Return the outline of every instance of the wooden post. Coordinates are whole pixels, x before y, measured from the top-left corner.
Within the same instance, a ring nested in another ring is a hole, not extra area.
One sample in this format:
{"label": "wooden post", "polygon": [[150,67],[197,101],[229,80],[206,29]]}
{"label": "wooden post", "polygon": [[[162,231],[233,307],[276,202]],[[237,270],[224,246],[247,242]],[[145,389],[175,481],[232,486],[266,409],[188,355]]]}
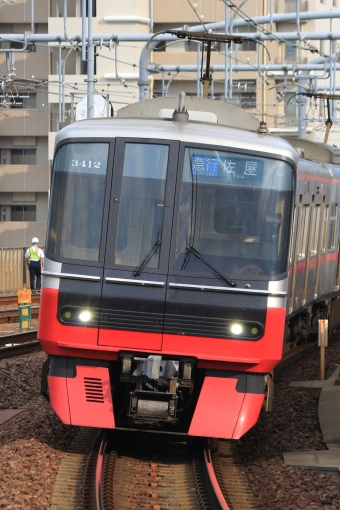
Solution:
{"label": "wooden post", "polygon": [[320,347],[320,379],[323,380],[325,379],[325,349],[328,344],[328,320],[319,320],[318,323],[318,344]]}
{"label": "wooden post", "polygon": [[273,379],[274,375],[273,371],[265,376],[266,394],[265,403],[264,401],[266,413],[267,412],[272,412],[273,406],[274,387],[274,383]]}

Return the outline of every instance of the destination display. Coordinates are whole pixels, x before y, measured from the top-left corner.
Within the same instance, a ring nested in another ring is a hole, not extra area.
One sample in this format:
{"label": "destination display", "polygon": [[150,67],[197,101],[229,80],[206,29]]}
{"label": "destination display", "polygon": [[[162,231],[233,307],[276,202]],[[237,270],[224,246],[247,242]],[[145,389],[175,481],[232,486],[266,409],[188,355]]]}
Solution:
{"label": "destination display", "polygon": [[264,166],[264,161],[258,158],[246,157],[236,157],[224,155],[220,157],[216,158],[216,154],[212,157],[208,155],[191,155],[191,171],[192,175],[210,179],[214,179],[218,178],[219,181],[228,182],[235,184],[246,185],[261,185],[263,180]]}

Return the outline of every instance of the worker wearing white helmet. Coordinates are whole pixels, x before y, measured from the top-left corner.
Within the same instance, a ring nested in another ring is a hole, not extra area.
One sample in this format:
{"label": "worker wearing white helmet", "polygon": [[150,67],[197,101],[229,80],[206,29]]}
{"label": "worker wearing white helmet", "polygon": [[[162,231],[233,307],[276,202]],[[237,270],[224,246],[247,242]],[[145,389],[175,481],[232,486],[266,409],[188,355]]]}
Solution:
{"label": "worker wearing white helmet", "polygon": [[[25,255],[26,263],[30,273],[30,285],[32,293],[40,292],[41,288],[41,270],[43,266],[44,260],[44,254],[42,250],[38,247],[39,239],[36,237],[32,237],[32,247],[28,248]],[[35,288],[35,278],[36,280],[36,291]]]}

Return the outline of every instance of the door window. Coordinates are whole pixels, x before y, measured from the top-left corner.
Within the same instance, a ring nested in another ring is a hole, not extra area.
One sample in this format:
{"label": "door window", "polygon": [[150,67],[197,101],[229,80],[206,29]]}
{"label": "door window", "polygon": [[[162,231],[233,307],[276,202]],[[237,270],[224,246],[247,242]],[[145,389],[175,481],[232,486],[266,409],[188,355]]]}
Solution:
{"label": "door window", "polygon": [[147,266],[154,269],[158,268],[162,233],[166,179],[168,165],[169,147],[164,145],[136,143],[127,143],[125,147],[118,227],[114,263],[117,265],[137,267],[150,256]]}

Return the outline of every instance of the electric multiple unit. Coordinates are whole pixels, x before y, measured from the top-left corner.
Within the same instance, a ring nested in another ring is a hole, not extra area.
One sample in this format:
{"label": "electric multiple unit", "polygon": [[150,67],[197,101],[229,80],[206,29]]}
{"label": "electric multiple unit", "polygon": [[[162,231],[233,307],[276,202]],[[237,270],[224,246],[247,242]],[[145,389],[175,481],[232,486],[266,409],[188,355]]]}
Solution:
{"label": "electric multiple unit", "polygon": [[[338,304],[338,213],[340,170],[334,165],[300,160],[291,144],[281,138],[214,123],[138,117],[84,120],[66,127],[57,134],[41,299],[38,337],[49,358],[44,368],[43,385],[47,382],[51,405],[64,423],[107,428],[159,430],[196,436],[239,438],[256,423],[264,400],[265,376],[272,371],[282,356],[284,337],[289,344],[305,341],[306,315],[310,314],[309,327],[313,327],[313,319]],[[197,100],[199,109],[207,100]]]}

